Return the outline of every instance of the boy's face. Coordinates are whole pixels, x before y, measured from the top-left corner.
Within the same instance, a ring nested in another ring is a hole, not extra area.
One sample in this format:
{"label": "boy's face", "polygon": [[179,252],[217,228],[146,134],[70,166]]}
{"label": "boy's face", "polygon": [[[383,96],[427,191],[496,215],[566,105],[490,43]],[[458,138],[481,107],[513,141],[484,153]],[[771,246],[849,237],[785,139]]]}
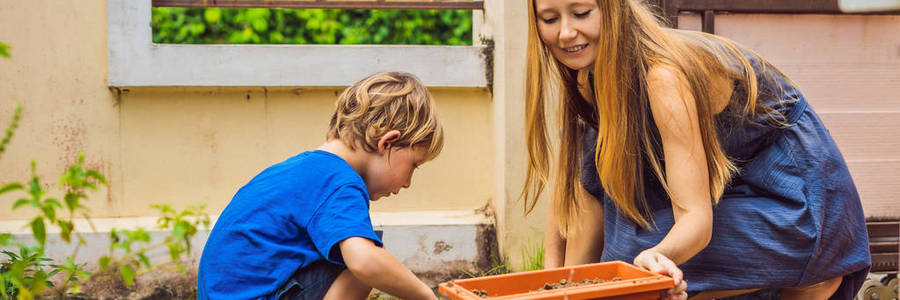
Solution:
{"label": "boy's face", "polygon": [[424,147],[415,146],[413,147],[390,148],[382,154],[377,154],[375,158],[369,165],[365,182],[368,188],[371,200],[374,201],[384,197],[399,193],[400,189],[410,187],[411,179],[416,168],[425,162],[426,150]]}

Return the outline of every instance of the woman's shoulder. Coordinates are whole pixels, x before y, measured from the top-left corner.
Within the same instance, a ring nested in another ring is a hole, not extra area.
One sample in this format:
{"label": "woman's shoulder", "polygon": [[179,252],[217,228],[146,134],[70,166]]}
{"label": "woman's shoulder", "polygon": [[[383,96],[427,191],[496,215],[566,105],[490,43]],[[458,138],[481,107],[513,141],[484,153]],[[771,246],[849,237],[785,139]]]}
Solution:
{"label": "woman's shoulder", "polygon": [[[682,69],[674,64],[668,63],[656,63],[649,67],[647,73],[647,82],[648,92],[651,103],[654,102],[665,101],[657,104],[664,104],[674,102],[679,105],[687,98],[694,99],[695,95],[692,94],[691,87],[699,84],[690,82]],[[711,110],[715,113],[722,111],[730,102],[734,88],[734,82],[726,74],[710,73],[700,80],[706,81],[701,84],[709,93],[709,101],[712,101],[711,106]],[[682,101],[673,101],[675,99]]]}

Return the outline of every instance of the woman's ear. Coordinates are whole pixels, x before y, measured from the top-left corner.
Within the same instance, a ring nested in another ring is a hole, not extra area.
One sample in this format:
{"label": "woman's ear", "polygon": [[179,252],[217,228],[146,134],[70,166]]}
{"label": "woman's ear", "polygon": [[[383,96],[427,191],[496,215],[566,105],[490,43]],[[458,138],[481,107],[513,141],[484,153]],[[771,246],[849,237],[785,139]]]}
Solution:
{"label": "woman's ear", "polygon": [[399,137],[401,135],[400,131],[396,130],[390,130],[381,137],[378,142],[378,154],[382,154],[389,150],[393,144]]}

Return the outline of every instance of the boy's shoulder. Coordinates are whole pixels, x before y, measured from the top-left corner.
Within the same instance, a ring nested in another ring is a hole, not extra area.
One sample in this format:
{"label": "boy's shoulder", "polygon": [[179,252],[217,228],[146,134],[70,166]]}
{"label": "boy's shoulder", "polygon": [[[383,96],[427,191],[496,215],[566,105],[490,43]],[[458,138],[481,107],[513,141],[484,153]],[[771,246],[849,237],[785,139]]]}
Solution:
{"label": "boy's shoulder", "polygon": [[358,203],[368,202],[368,191],[364,182],[358,173],[345,161],[338,156],[324,151],[318,151],[303,152],[267,168],[254,177],[237,191],[229,205],[234,207],[236,211],[277,210],[282,210],[286,203],[292,203],[294,209],[287,211],[279,211],[278,213],[296,214],[315,210],[328,199],[335,197],[360,199]]}
{"label": "boy's shoulder", "polygon": [[342,158],[332,153],[318,150],[303,152],[267,168],[253,178],[245,187],[270,187],[274,185],[287,186],[308,189],[313,186],[317,186],[323,189],[335,189],[345,186],[357,186],[365,190],[365,183],[358,173]]}
{"label": "boy's shoulder", "polygon": [[358,183],[363,183],[362,179],[358,173],[342,158],[330,152],[319,150],[312,150],[303,152],[285,160],[266,169],[263,173],[275,173],[279,175],[284,175],[296,178],[305,178],[311,180],[322,180],[327,179],[330,181],[338,180],[337,184]]}

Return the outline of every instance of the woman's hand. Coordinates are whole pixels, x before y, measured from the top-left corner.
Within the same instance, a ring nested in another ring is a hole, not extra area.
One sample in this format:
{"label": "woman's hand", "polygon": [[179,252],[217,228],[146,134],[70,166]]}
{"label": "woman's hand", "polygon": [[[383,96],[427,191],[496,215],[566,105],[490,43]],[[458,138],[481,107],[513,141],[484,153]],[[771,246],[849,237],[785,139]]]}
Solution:
{"label": "woman's hand", "polygon": [[687,294],[686,292],[687,284],[683,279],[682,271],[678,268],[674,262],[665,256],[651,249],[648,249],[641,252],[634,260],[634,265],[648,270],[654,273],[670,276],[674,279],[675,287],[669,289],[662,299],[681,300],[687,300]]}

